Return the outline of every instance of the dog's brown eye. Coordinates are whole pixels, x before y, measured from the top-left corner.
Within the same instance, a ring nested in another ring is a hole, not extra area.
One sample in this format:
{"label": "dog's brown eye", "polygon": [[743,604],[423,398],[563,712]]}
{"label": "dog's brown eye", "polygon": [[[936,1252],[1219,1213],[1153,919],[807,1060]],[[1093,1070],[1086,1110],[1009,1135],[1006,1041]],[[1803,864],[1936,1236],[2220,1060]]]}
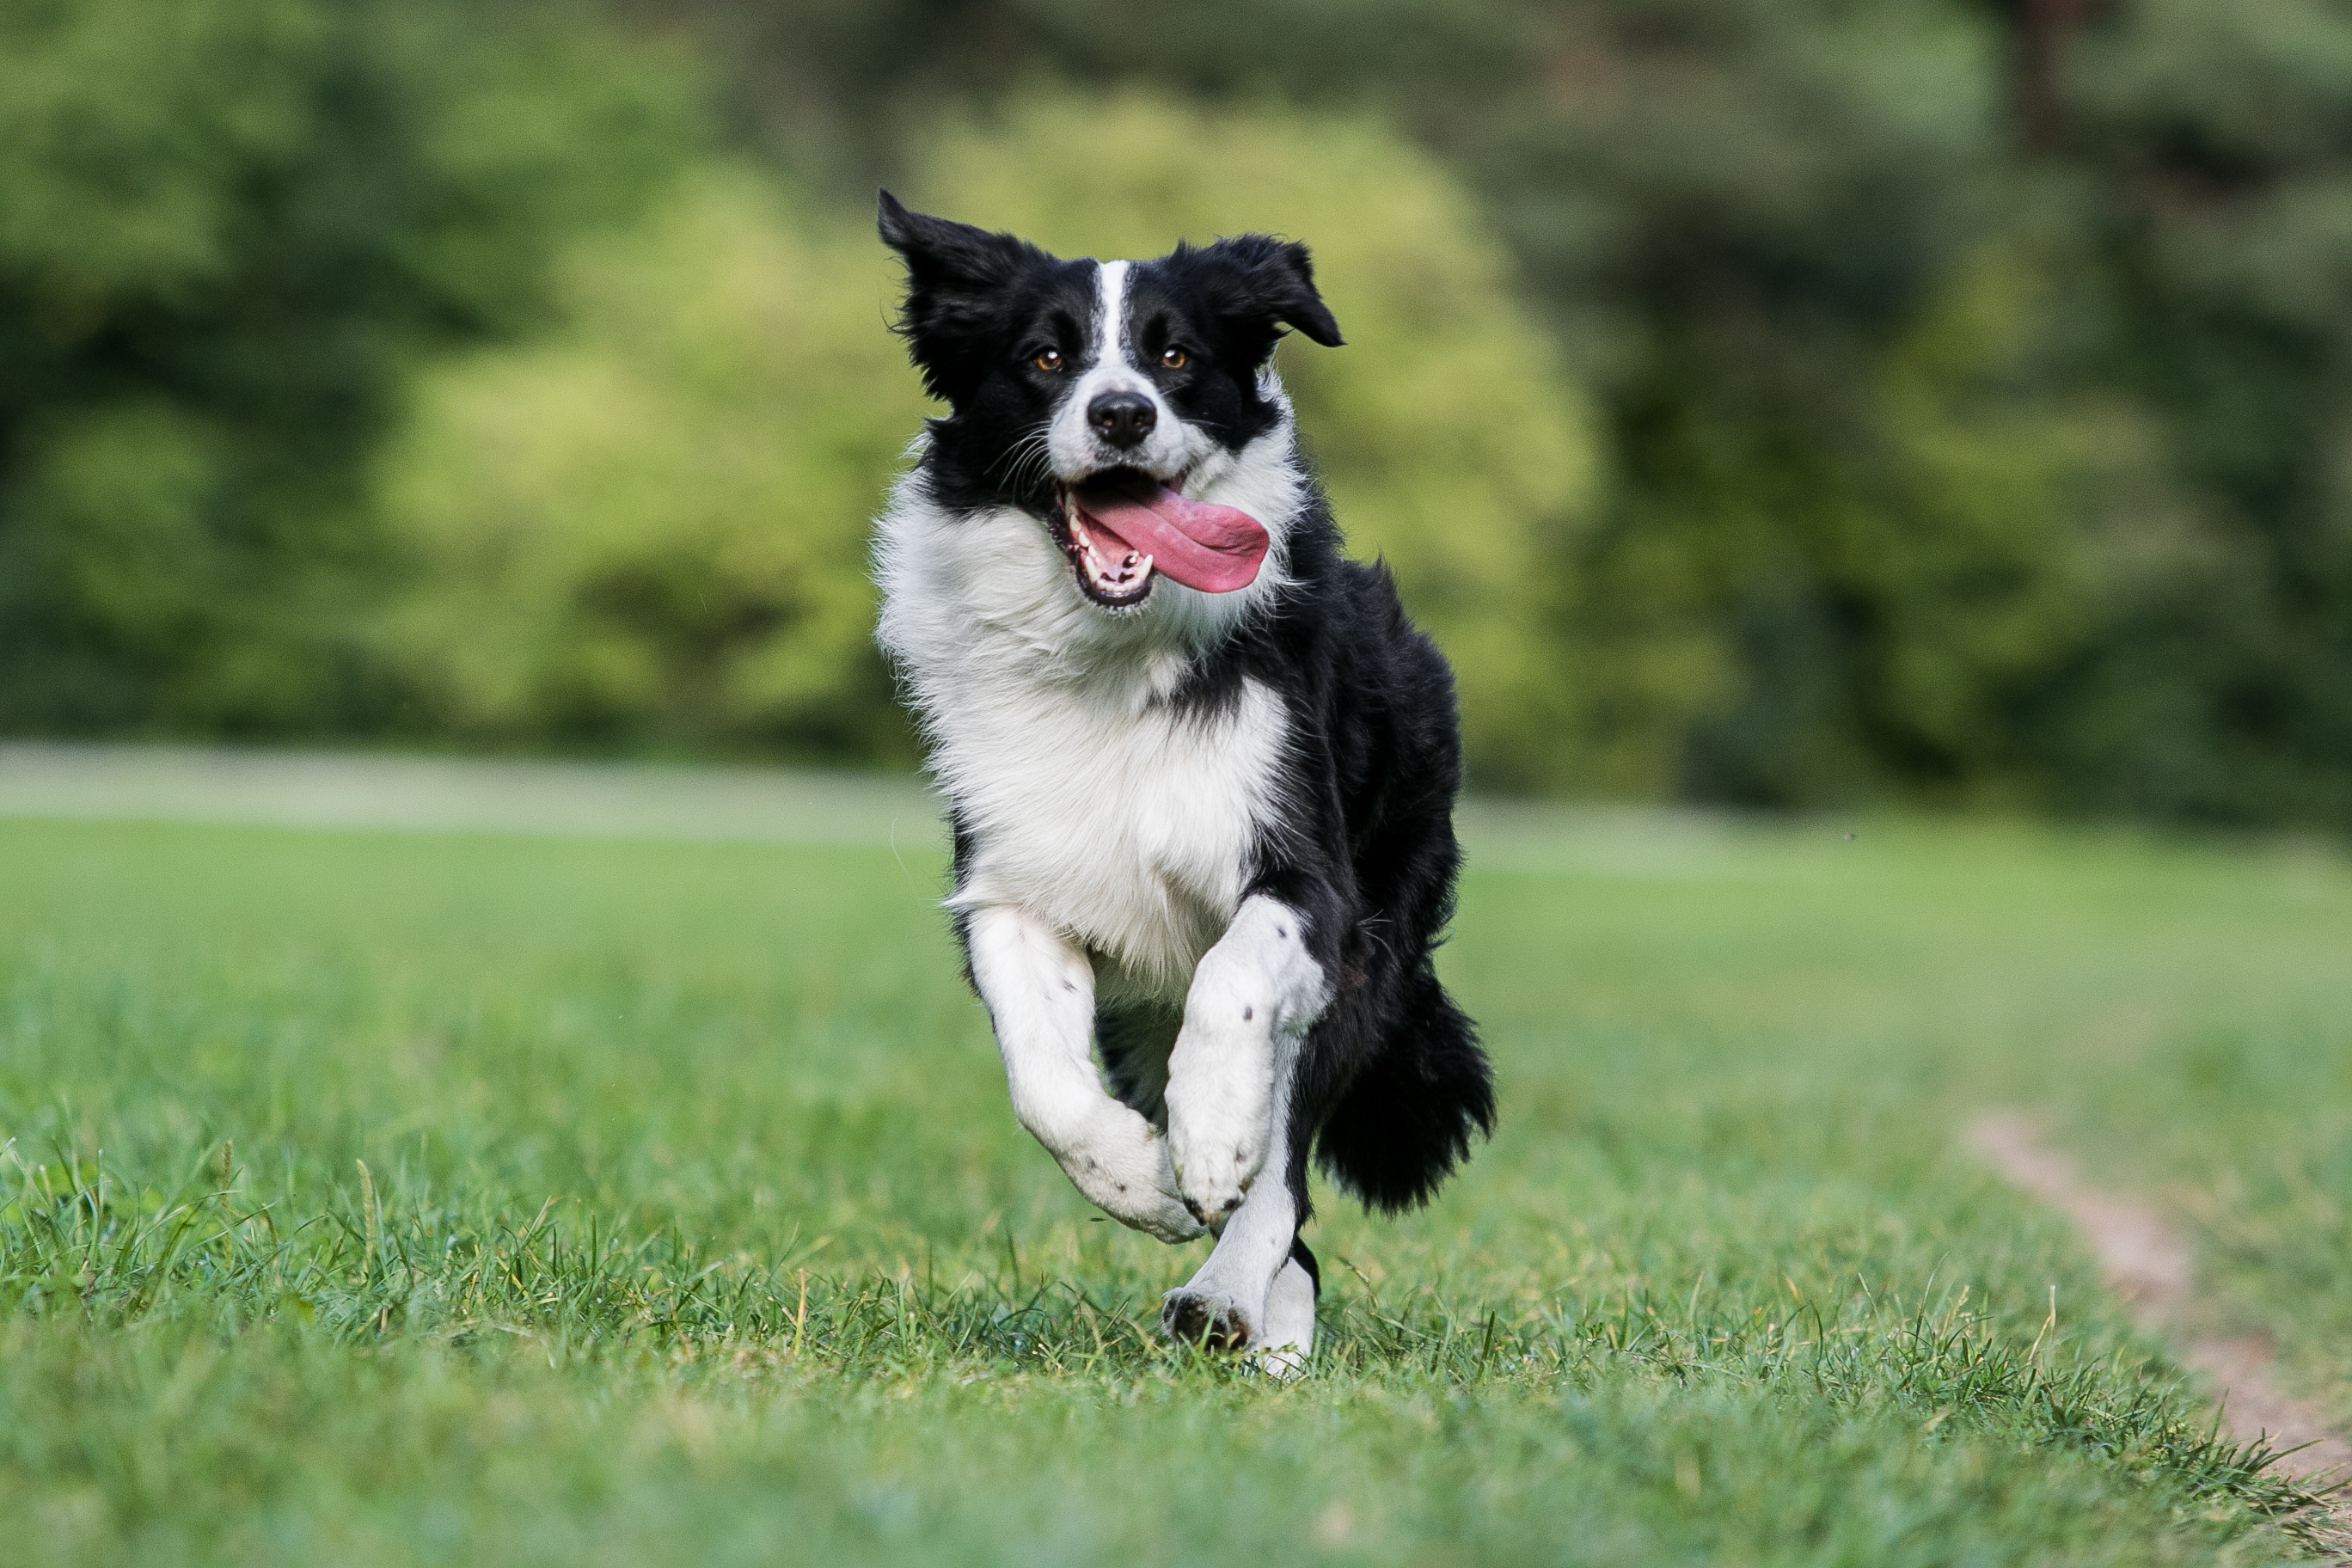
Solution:
{"label": "dog's brown eye", "polygon": [[1162,368],[1172,370],[1183,368],[1189,362],[1189,354],[1180,347],[1171,346],[1163,351],[1159,361]]}
{"label": "dog's brown eye", "polygon": [[1057,373],[1063,368],[1063,357],[1057,350],[1049,348],[1040,352],[1034,356],[1033,363],[1037,369],[1050,373]]}

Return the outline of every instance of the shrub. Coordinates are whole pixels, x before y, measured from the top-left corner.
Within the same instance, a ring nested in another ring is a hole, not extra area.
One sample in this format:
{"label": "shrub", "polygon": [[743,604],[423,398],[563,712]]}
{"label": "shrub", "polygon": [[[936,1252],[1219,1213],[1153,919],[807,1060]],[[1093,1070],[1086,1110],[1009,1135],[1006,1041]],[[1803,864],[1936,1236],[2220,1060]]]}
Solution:
{"label": "shrub", "polygon": [[[570,328],[547,344],[480,355],[427,378],[410,430],[385,468],[384,498],[415,574],[386,628],[388,645],[438,720],[481,737],[795,751],[877,761],[906,746],[869,641],[873,598],[863,571],[868,522],[924,410],[917,380],[886,326],[898,279],[865,214],[813,214],[741,174],[692,181],[635,234],[584,248],[569,272]],[[1176,240],[1264,227],[1307,237],[1349,348],[1283,350],[1279,363],[1358,551],[1389,560],[1411,604],[1457,660],[1473,762],[1489,779],[1528,777],[1541,769],[1560,668],[1546,632],[1546,570],[1591,483],[1591,458],[1577,404],[1467,199],[1427,160],[1369,121],[1189,110],[1148,98],[1035,100],[1007,121],[953,122],[908,194],[942,214],[1019,232],[1067,254],[1158,255]]]}

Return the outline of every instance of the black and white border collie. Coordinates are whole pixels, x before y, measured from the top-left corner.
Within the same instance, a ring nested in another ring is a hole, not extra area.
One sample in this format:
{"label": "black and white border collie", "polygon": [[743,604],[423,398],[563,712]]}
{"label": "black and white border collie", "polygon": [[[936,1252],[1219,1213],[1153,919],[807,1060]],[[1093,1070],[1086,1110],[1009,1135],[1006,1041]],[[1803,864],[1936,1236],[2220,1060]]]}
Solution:
{"label": "black and white border collie", "polygon": [[1312,1346],[1318,1272],[1303,1240],[1308,1155],[1369,1206],[1394,1211],[1423,1202],[1493,1121],[1489,1065],[1432,964],[1453,905],[1459,728],[1449,666],[1406,618],[1386,571],[1346,560],[1327,501],[1298,450],[1291,405],[1269,363],[1286,325],[1326,347],[1341,342],[1302,246],[1251,234],[1143,261],[1062,260],[1014,237],[910,212],[884,192],[878,229],[908,270],[901,331],[929,392],[944,402],[878,523],[879,635],[919,721],[953,829],[953,914],[972,984],[992,1016],[1016,1114],[1086,1196],[1115,1218],[1173,1244],[1213,1232],[1214,1250],[1162,1307],[1167,1333],[1295,1370]]}

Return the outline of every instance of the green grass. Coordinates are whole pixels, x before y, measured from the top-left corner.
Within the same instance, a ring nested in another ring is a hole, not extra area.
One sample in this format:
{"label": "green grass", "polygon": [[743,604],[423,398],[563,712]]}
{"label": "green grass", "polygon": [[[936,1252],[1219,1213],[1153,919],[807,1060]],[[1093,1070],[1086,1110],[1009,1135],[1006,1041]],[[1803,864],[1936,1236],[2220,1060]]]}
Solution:
{"label": "green grass", "polygon": [[1154,1340],[1156,1296],[1198,1260],[1097,1220],[1011,1120],[988,1034],[934,910],[936,850],[0,821],[0,1561],[1170,1563],[1291,1556],[1338,1563],[2155,1563],[2292,1560],[2303,1499],[2223,1442],[2156,1347],[2133,1332],[2061,1224],[1984,1175],[1953,1147],[1959,1120],[1985,1104],[2035,1105],[2106,1174],[2159,1184],[2205,1217],[2232,1316],[2280,1333],[2291,1364],[2321,1384],[2347,1372],[2352,873],[2330,856],[1972,826],[1763,829],[1526,812],[1480,817],[1449,974],[1496,1054],[1505,1125],[1432,1209],[1380,1224],[1323,1196],[1324,1342],[1310,1374],[1286,1386]]}

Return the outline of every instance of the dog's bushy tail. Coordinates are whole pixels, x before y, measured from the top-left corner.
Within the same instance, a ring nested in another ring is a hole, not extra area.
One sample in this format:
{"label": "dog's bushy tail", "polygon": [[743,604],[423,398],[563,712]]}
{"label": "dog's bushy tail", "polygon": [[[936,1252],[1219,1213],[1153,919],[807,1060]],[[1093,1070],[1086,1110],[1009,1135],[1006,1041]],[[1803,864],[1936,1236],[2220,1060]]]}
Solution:
{"label": "dog's bushy tail", "polygon": [[1456,1165],[1467,1158],[1473,1131],[1490,1135],[1496,1115],[1491,1068],[1470,1019],[1457,1009],[1426,963],[1410,980],[1391,1029],[1329,1112],[1317,1140],[1318,1161],[1330,1177],[1370,1208],[1395,1213],[1424,1204]]}

